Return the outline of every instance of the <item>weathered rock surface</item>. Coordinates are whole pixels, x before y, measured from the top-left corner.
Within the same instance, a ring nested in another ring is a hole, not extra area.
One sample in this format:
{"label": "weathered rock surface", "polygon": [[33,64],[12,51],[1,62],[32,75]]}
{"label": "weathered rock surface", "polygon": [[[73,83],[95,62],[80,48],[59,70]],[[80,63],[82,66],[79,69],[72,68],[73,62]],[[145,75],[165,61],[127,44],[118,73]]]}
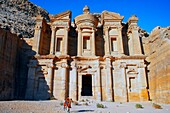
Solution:
{"label": "weathered rock surface", "polygon": [[6,30],[4,30],[0,28],[0,100],[3,100],[14,99],[14,95],[16,82],[15,79],[17,72],[18,55],[18,51],[20,43],[20,39],[16,36],[18,35],[13,34]]}
{"label": "weathered rock surface", "polygon": [[22,35],[22,37],[27,38],[33,37],[34,35],[35,18],[37,15],[41,15],[48,21],[49,21],[48,12],[43,9],[40,7],[32,3],[27,0],[0,0],[0,19],[0,27],[2,28],[11,29],[9,30],[13,33],[16,33]]}
{"label": "weathered rock surface", "polygon": [[157,27],[154,29],[153,30],[148,38],[143,39],[145,54],[148,56],[146,60],[148,63],[148,71],[149,87],[150,97],[154,102],[165,103],[170,104],[170,98],[167,97],[170,97],[170,61],[170,27],[164,28]]}

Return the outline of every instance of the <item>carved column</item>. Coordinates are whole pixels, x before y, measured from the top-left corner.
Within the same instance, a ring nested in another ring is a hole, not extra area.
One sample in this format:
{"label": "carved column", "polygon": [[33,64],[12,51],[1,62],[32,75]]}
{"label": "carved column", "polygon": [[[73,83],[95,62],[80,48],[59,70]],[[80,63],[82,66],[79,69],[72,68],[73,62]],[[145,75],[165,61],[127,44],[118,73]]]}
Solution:
{"label": "carved column", "polygon": [[37,52],[36,53],[38,56],[40,53],[40,46],[41,34],[42,26],[40,25],[36,25],[35,29],[34,38],[34,43],[33,50]]}
{"label": "carved column", "polygon": [[101,101],[101,78],[100,65],[99,61],[97,61],[97,64],[95,68],[97,71],[95,75],[95,84],[96,82],[95,87],[95,95],[96,93],[95,97],[96,95],[96,100]]}
{"label": "carved column", "polygon": [[71,67],[72,69],[70,73],[70,77],[69,90],[69,97],[73,99],[74,101],[77,100],[79,99],[77,98],[78,96],[78,88],[77,90],[78,86],[78,81],[77,83],[78,79],[77,77],[78,77],[77,73],[76,60],[74,59],[75,60],[71,63]]}
{"label": "carved column", "polygon": [[92,31],[92,56],[95,56],[96,51],[95,48],[95,28],[93,28]]}
{"label": "carved column", "polygon": [[128,43],[129,51],[129,55],[134,55],[134,47],[133,44],[134,46],[133,42],[134,44],[131,31],[128,31]]}
{"label": "carved column", "polygon": [[82,56],[82,35],[81,28],[78,28],[78,53],[77,51],[78,56]]}
{"label": "carved column", "polygon": [[141,45],[138,31],[138,26],[133,26],[132,29],[132,33],[134,44],[134,54],[138,55],[142,54],[141,49]]}
{"label": "carved column", "polygon": [[140,101],[148,101],[149,98],[148,97],[147,83],[145,71],[145,66],[143,62],[142,62],[138,64],[138,83],[139,91],[140,95],[139,93],[140,97]]}
{"label": "carved column", "polygon": [[118,31],[119,35],[118,40],[118,51],[120,54],[124,54],[123,45],[122,32],[122,27],[118,27]]}
{"label": "carved column", "polygon": [[29,64],[28,65],[29,68],[28,73],[27,85],[26,90],[25,99],[34,99],[34,95],[35,85],[34,87],[35,83],[35,74],[37,66],[37,61],[33,60],[30,60]]}
{"label": "carved column", "polygon": [[49,89],[50,97],[54,96],[53,95],[53,87],[54,73],[54,69],[53,71],[54,66],[53,63],[48,63],[50,64],[47,64],[48,69],[47,82],[48,87],[49,85]]}
{"label": "carved column", "polygon": [[68,94],[67,96],[68,92],[67,90],[68,86],[68,81],[67,80],[68,76],[67,73],[68,75],[67,70],[68,66],[66,62],[63,62],[61,65],[62,69],[61,76],[62,77],[61,80],[61,89],[62,91],[61,92],[62,96],[61,94],[62,98],[63,99],[67,98]]}
{"label": "carved column", "polygon": [[121,96],[122,94],[122,99],[119,99],[123,102],[128,102],[129,100],[128,95],[127,82],[126,69],[125,71],[126,65],[126,63],[122,62],[120,65],[120,76],[122,79],[121,84],[122,88],[121,86],[122,92]]}
{"label": "carved column", "polygon": [[108,56],[110,55],[110,49],[109,36],[109,27],[104,27],[105,39],[105,55]]}
{"label": "carved column", "polygon": [[56,27],[55,26],[51,26],[52,34],[51,35],[51,39],[50,50],[50,54],[54,55],[55,53],[55,45],[56,31]]}
{"label": "carved column", "polygon": [[[81,98],[82,86],[82,75],[80,74],[78,74],[78,100],[82,99]],[[93,79],[92,78],[92,80],[93,80]]]}
{"label": "carved column", "polygon": [[111,59],[110,58],[106,58],[106,96],[107,94],[106,98],[107,96],[106,100],[109,101],[113,101],[113,96],[112,98],[113,93],[112,82],[112,76],[111,67],[112,69],[111,63]]}
{"label": "carved column", "polygon": [[64,55],[67,55],[68,53],[68,34],[69,28],[66,27],[65,29],[65,33],[64,44]]}

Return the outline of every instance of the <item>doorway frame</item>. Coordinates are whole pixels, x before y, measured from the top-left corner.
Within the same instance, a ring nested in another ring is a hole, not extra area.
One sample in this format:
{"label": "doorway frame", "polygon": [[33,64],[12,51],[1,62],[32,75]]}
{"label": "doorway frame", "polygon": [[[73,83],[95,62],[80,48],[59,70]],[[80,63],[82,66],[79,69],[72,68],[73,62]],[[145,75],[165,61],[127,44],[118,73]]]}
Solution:
{"label": "doorway frame", "polygon": [[[90,99],[94,99],[95,93],[94,95],[95,91],[95,83],[94,85],[95,81],[95,77],[94,79],[95,75],[96,74],[90,73],[91,74],[87,73],[79,73],[78,76],[78,100],[88,99],[86,98]],[[92,78],[92,96],[81,96],[82,82],[82,76],[88,76],[89,74]]]}

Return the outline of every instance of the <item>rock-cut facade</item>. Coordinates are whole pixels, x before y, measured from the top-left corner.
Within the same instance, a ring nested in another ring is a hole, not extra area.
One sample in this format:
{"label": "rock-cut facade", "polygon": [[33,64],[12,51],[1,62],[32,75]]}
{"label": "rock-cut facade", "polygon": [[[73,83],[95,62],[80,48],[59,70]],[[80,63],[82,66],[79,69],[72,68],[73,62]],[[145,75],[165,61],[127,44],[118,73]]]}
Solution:
{"label": "rock-cut facade", "polygon": [[141,42],[138,31],[138,24],[137,26],[138,18],[135,16],[131,16],[126,24],[122,22],[124,17],[117,13],[106,11],[101,12],[103,13],[90,13],[89,9],[86,5],[83,9],[83,13],[74,18],[74,22],[71,22],[71,11],[67,11],[50,17],[50,22],[47,23],[43,17],[39,16],[36,17],[36,23],[35,28],[33,50],[35,54],[28,64],[29,69],[25,99],[43,100],[53,98],[60,100],[64,100],[68,96],[74,100],[79,100],[88,99],[100,101],[131,102],[132,101],[146,101],[149,99],[148,88],[148,82],[145,69],[146,68],[145,61],[146,56],[143,54]]}

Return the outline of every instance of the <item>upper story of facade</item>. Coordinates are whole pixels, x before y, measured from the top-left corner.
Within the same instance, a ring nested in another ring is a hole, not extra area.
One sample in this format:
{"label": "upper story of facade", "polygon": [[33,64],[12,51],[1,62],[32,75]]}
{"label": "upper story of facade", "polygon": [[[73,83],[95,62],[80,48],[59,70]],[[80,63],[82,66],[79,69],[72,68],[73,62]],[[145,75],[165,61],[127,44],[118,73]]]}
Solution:
{"label": "upper story of facade", "polygon": [[115,57],[120,56],[142,56],[142,50],[138,30],[138,26],[137,24],[138,18],[135,16],[130,17],[127,23],[121,23],[124,17],[119,14],[112,12],[104,11],[100,14],[96,13],[90,13],[89,7],[85,6],[83,9],[83,14],[75,17],[74,22],[71,22],[71,11],[67,11],[50,17],[50,21],[48,24],[43,17],[39,16],[36,17],[36,23],[34,37],[34,42],[33,49],[37,55],[54,55],[58,57],[61,56],[79,56],[77,57],[100,56],[102,57],[107,56],[111,56]]}

